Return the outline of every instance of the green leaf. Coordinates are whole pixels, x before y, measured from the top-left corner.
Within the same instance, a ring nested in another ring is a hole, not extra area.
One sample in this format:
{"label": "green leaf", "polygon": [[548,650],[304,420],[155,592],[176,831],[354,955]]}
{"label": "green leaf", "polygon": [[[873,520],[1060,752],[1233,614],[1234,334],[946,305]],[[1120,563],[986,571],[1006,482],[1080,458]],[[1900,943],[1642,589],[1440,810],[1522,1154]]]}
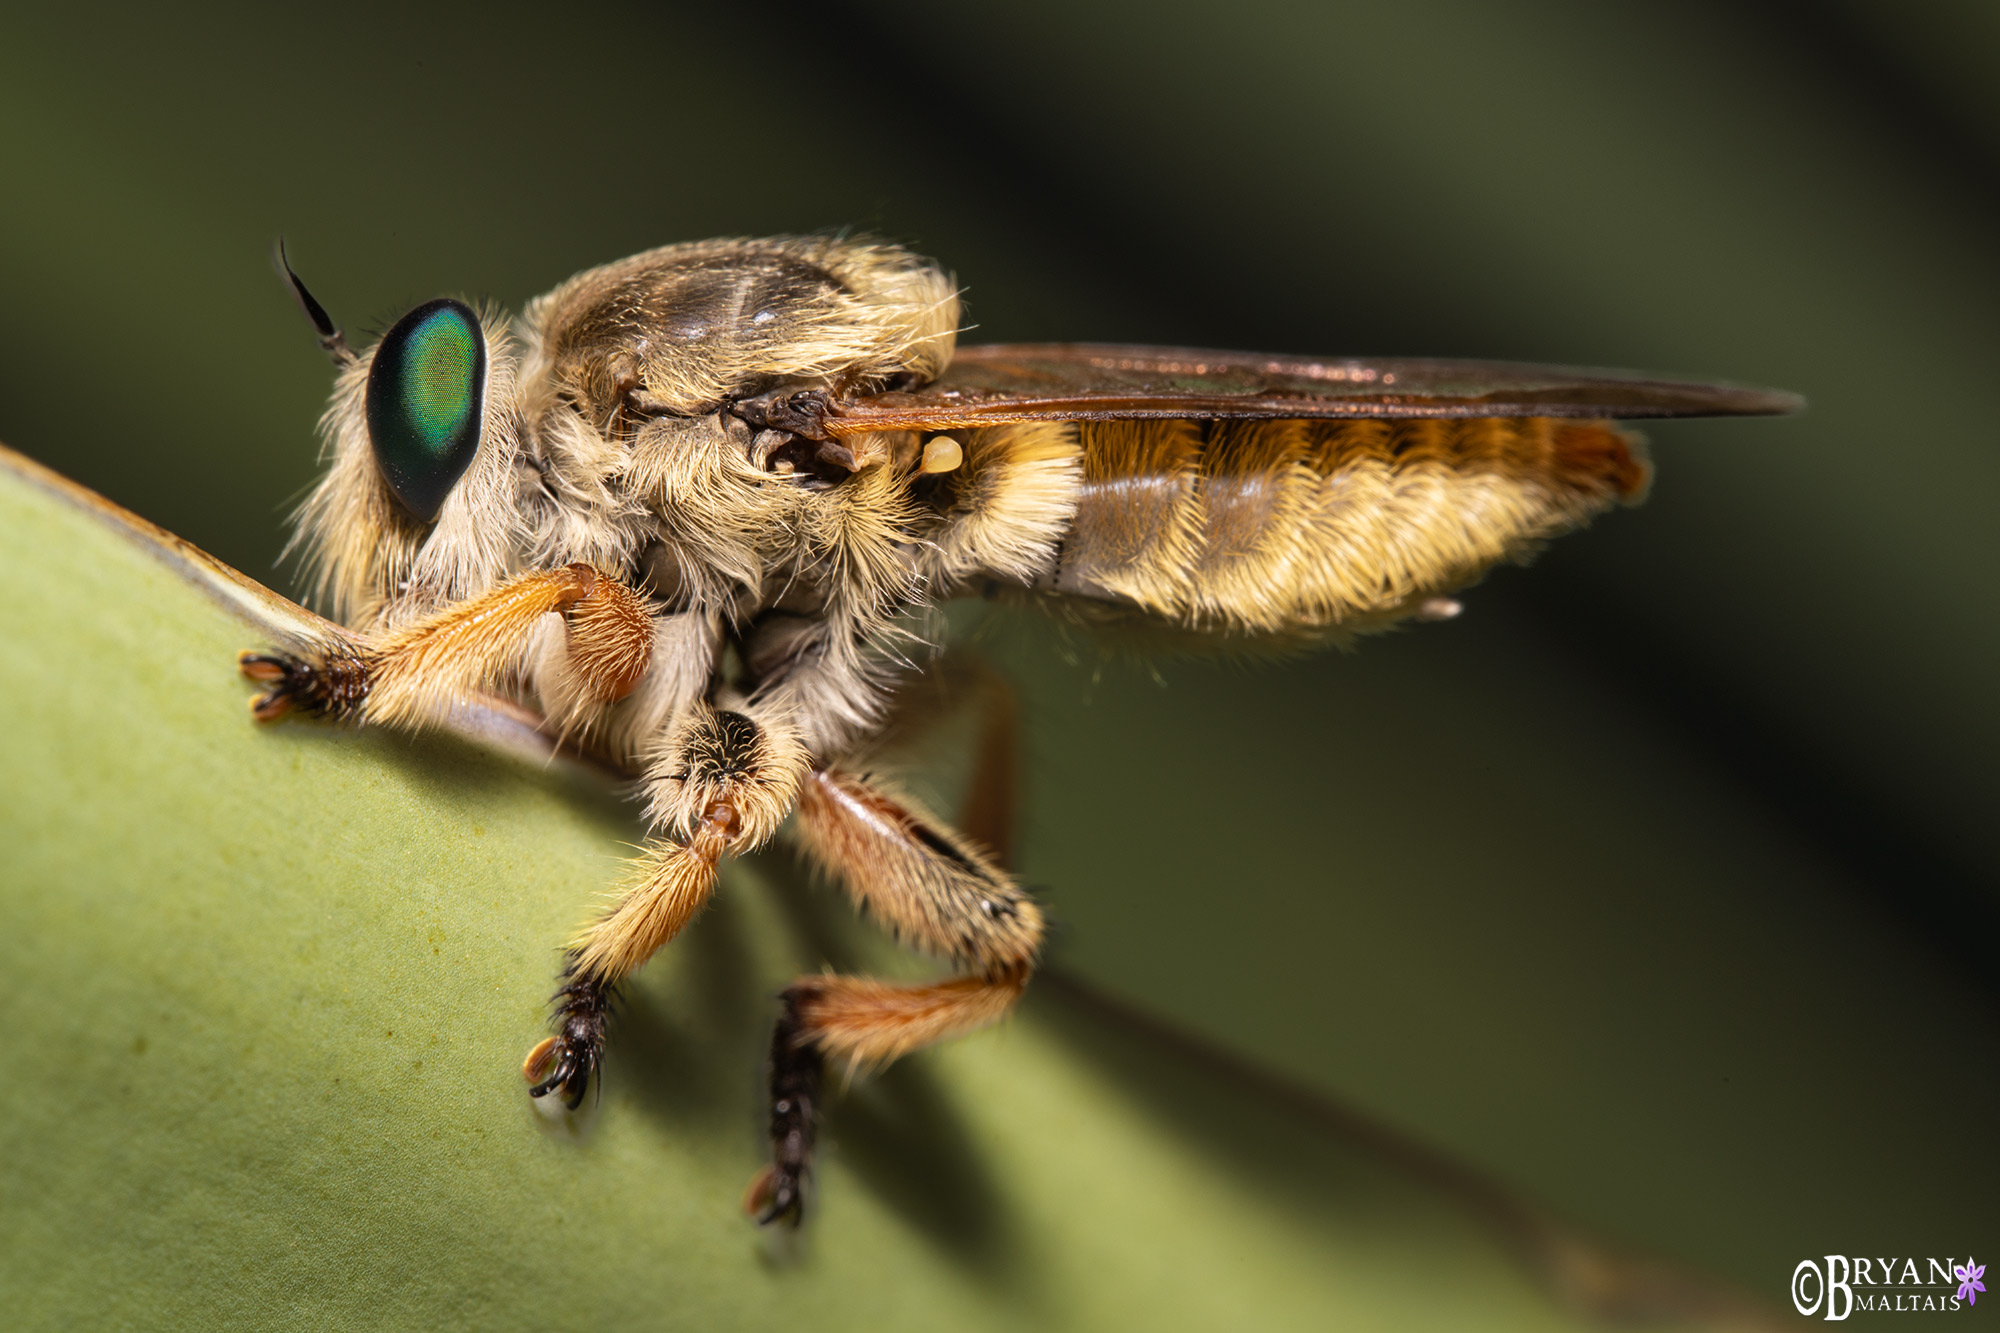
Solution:
{"label": "green leaf", "polygon": [[0,451],[0,689],[13,706],[4,767],[0,967],[13,1074],[0,1093],[0,1284],[13,1328],[1072,1328],[1577,1327],[1621,1311],[1733,1323],[1742,1309],[1667,1271],[1610,1257],[1462,1172],[1053,977],[1039,983],[1018,1019],[857,1084],[831,1108],[816,1211],[799,1237],[755,1231],[737,1206],[762,1158],[758,1080],[775,989],[800,969],[882,962],[883,949],[774,853],[731,866],[716,905],[682,943],[641,973],[613,1035],[602,1100],[571,1125],[532,1108],[517,1067],[543,1029],[557,951],[643,833],[611,781],[556,758],[505,708],[473,709],[466,734],[413,738],[304,724],[252,725],[232,655],[312,629],[303,611],[20,458]]}

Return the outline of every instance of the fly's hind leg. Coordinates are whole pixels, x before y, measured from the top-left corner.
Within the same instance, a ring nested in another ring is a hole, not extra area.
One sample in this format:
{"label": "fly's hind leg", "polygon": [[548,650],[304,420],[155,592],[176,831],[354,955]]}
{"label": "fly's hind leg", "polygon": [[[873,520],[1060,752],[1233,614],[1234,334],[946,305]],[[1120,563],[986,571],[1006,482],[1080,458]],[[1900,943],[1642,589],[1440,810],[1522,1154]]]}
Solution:
{"label": "fly's hind leg", "polygon": [[650,816],[670,837],[649,849],[639,881],[573,940],[568,950],[561,985],[553,999],[555,1033],[532,1049],[522,1069],[535,1099],[558,1091],[572,1111],[580,1105],[602,1057],[605,1024],[616,986],[685,928],[711,897],[721,857],[767,841],[792,806],[806,762],[803,749],[787,729],[749,713],[702,704],[679,723],[647,775]]}
{"label": "fly's hind leg", "polygon": [[814,771],[802,786],[795,815],[799,836],[807,856],[842,880],[858,906],[891,929],[902,942],[957,963],[962,973],[938,982],[907,987],[858,976],[801,977],[783,992],[771,1052],[771,1164],[754,1180],[744,1205],[762,1223],[799,1220],[814,1148],[821,1077],[826,1060],[877,1068],[923,1047],[995,1022],[1007,1013],[1025,989],[1042,943],[1045,926],[1039,906],[981,849],[923,812],[859,776],[837,771]]}
{"label": "fly's hind leg", "polygon": [[345,638],[301,655],[246,652],[238,658],[243,675],[268,687],[251,705],[254,717],[267,722],[291,712],[388,725],[417,725],[434,718],[469,692],[496,685],[516,663],[522,647],[542,616],[553,611],[564,615],[577,693],[601,704],[617,700],[633,688],[649,666],[653,638],[650,610],[636,593],[585,565],[525,574],[372,641]]}

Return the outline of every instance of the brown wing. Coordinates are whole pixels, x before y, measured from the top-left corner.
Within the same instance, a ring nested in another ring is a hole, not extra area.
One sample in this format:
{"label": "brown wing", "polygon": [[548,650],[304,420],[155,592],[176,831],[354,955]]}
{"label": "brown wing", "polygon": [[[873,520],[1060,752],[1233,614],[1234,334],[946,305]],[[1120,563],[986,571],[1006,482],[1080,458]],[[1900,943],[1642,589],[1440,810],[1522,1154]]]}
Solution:
{"label": "brown wing", "polygon": [[1404,358],[1313,359],[1220,351],[1076,343],[1072,344],[1002,344],[962,347],[939,379],[915,391],[884,393],[833,404],[824,424],[835,437],[879,430],[944,429],[1051,420],[1090,421],[1133,419],[1493,418],[1502,417],[1625,419],[1685,416],[1770,415],[1798,411],[1804,400],[1790,393],[1718,383],[1665,379],[1626,372],[1492,362]]}

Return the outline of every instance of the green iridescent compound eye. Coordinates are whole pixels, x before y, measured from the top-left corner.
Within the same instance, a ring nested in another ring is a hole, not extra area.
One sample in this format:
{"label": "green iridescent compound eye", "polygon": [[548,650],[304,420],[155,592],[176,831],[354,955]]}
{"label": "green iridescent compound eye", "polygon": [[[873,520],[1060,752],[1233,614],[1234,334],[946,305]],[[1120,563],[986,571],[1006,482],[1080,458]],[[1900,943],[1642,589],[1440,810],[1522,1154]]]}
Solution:
{"label": "green iridescent compound eye", "polygon": [[480,438],[487,365],[484,338],[474,311],[458,301],[440,298],[417,307],[393,325],[376,350],[366,388],[366,420],[380,474],[406,508],[421,521],[433,519],[452,488],[474,459]]}

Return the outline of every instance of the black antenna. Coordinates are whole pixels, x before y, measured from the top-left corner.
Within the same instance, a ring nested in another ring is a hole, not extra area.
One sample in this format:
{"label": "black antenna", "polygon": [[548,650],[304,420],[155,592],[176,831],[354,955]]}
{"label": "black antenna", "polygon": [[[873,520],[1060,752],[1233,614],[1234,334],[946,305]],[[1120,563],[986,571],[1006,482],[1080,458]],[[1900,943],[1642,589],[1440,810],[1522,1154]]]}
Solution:
{"label": "black antenna", "polygon": [[317,330],[319,346],[339,366],[345,367],[356,359],[356,355],[346,344],[343,332],[335,326],[325,309],[314,297],[290,266],[282,235],[276,244],[276,258],[281,269],[302,309]]}

